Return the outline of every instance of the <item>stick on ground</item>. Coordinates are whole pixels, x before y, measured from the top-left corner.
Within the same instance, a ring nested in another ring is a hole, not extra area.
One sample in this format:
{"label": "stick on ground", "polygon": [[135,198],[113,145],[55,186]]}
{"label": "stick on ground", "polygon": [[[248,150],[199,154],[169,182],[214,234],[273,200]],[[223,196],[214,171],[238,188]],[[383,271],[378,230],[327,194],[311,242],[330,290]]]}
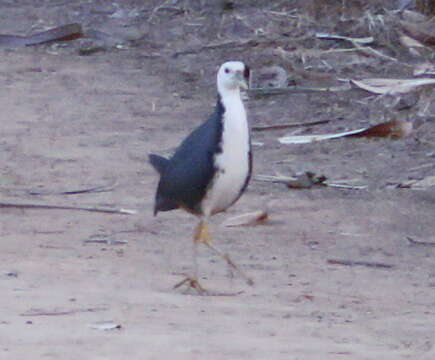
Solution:
{"label": "stick on ground", "polygon": [[7,208],[30,209],[47,209],[70,210],[74,210],[103,213],[118,214],[129,215],[137,213],[135,210],[127,209],[117,209],[101,207],[84,207],[66,206],[50,205],[44,204],[22,203],[12,203],[0,202],[0,208]]}
{"label": "stick on ground", "polygon": [[382,263],[375,262],[357,261],[350,260],[334,259],[328,259],[327,262],[329,264],[341,265],[348,266],[361,266],[377,268],[383,268],[385,269],[394,267],[394,265]]}

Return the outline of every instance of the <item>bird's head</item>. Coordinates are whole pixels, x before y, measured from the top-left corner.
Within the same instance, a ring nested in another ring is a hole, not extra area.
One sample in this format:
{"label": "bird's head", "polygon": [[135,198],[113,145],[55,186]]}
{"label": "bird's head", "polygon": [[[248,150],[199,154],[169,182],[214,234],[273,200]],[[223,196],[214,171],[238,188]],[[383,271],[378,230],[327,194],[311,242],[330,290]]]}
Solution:
{"label": "bird's head", "polygon": [[238,61],[231,61],[223,64],[220,68],[217,75],[217,79],[218,89],[221,94],[227,91],[235,90],[239,90],[241,88],[247,89],[248,88],[250,69],[249,71],[249,67],[242,62]]}

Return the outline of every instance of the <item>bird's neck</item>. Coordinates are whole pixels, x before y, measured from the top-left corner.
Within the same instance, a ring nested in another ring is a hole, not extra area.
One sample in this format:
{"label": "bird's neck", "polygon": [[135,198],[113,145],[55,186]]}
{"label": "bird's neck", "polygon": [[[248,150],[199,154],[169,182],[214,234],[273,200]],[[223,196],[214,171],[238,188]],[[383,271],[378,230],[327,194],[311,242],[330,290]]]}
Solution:
{"label": "bird's neck", "polygon": [[240,89],[238,86],[237,88],[231,89],[224,89],[218,88],[218,96],[221,100],[223,104],[224,103],[229,102],[230,103],[236,99],[240,101],[241,101],[240,90]]}
{"label": "bird's neck", "polygon": [[221,92],[218,96],[217,106],[217,110],[221,115],[220,119],[221,119],[224,131],[224,133],[230,136],[234,136],[235,133],[239,133],[243,134],[248,132],[248,122],[245,109],[242,100],[240,96],[240,91],[238,90],[232,93],[228,92],[222,94]]}
{"label": "bird's neck", "polygon": [[245,109],[240,95],[240,91],[238,88],[233,90],[227,90],[223,92],[218,93],[217,107],[225,114],[224,119],[231,119],[235,118],[239,121],[246,121],[246,114]]}

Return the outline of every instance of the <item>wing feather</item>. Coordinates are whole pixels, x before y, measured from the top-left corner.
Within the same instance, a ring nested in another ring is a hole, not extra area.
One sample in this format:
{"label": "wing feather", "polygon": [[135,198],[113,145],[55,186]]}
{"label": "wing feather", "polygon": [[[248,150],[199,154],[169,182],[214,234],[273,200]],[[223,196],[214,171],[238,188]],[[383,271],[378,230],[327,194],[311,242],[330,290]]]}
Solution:
{"label": "wing feather", "polygon": [[207,189],[215,174],[214,159],[215,153],[221,151],[220,146],[222,135],[222,117],[224,109],[219,100],[215,111],[209,119],[197,128],[182,142],[173,156],[164,167],[161,172],[161,176],[156,195],[155,214],[160,211],[167,211],[182,207],[191,212],[197,214],[201,214],[201,201],[206,193]]}

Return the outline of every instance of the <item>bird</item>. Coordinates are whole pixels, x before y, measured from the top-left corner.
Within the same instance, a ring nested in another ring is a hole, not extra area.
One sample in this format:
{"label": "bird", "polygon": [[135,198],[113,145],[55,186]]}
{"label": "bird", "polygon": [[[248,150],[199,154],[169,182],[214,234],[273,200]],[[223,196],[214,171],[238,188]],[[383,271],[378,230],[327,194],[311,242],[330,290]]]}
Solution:
{"label": "bird", "polygon": [[210,217],[227,209],[237,201],[245,191],[251,178],[253,161],[249,126],[246,111],[241,96],[240,88],[248,89],[250,68],[241,61],[228,61],[221,65],[217,73],[217,99],[214,111],[206,121],[192,131],[181,143],[170,159],[154,154],[149,154],[150,163],[160,176],[155,196],[154,217],[160,212],[182,209],[198,217],[199,221],[193,235],[193,274],[174,286],[174,289],[186,284],[189,289],[194,289],[200,294],[209,294],[208,290],[199,283],[197,265],[197,246],[203,244],[216,254],[224,259],[232,269],[236,270],[246,281],[249,285],[253,285],[254,281],[243,273],[234,263],[227,254],[224,254],[212,245],[212,236],[208,226]]}

